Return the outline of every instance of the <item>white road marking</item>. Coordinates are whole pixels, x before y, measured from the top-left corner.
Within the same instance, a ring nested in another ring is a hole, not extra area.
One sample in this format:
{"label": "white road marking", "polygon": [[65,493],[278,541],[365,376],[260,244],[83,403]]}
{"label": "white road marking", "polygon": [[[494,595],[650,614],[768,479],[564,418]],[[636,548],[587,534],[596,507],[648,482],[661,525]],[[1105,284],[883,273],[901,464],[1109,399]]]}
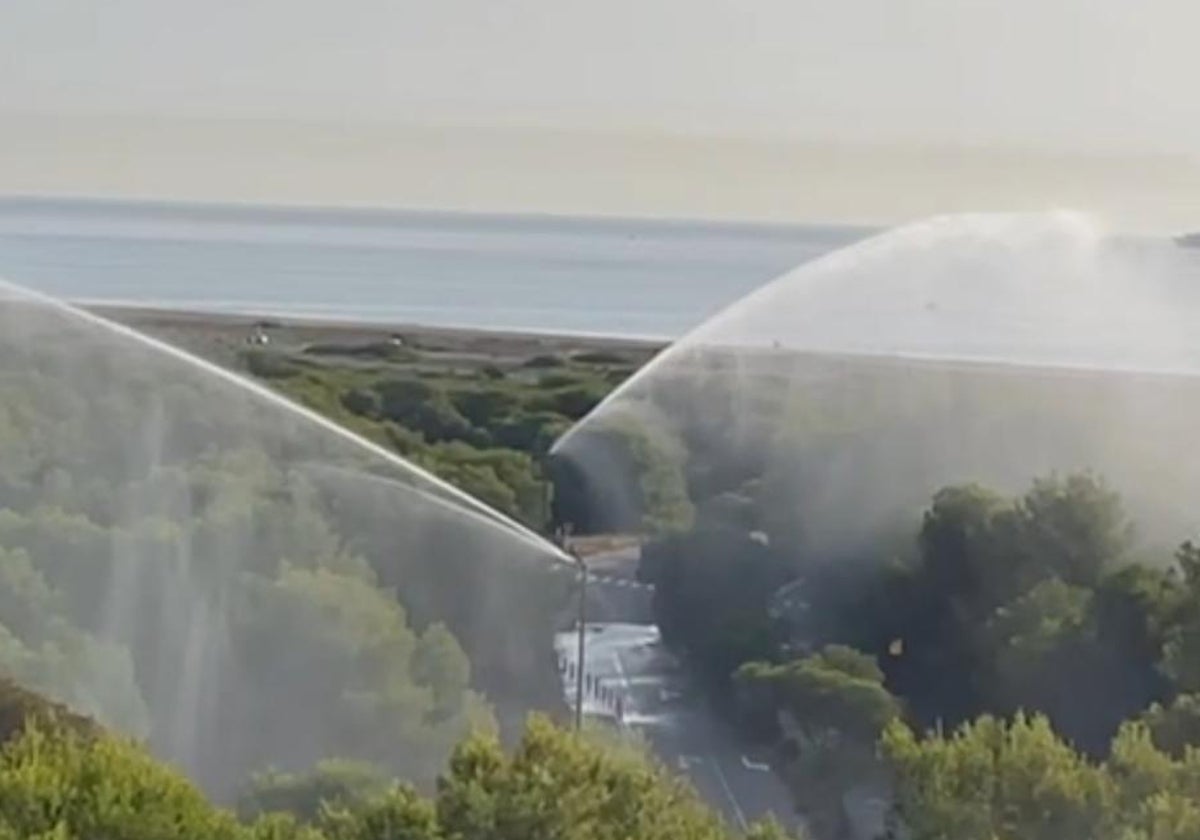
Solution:
{"label": "white road marking", "polygon": [[741,758],[742,765],[748,770],[759,772],[770,772],[770,765],[765,763],[752,761],[747,756],[743,755]]}
{"label": "white road marking", "polygon": [[748,823],[743,812],[732,791],[716,757],[714,755],[711,760],[712,765],[715,771],[719,782],[723,790],[733,807],[735,816],[740,830],[744,832],[748,830]]}

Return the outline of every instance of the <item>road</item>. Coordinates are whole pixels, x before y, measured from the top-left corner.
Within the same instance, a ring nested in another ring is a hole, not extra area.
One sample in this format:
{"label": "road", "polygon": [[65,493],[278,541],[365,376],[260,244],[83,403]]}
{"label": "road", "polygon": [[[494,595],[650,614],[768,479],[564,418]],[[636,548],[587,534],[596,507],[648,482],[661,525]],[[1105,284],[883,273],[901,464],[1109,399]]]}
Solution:
{"label": "road", "polygon": [[[692,687],[675,658],[662,646],[658,630],[651,622],[647,589],[619,579],[596,576],[589,584],[589,618],[585,658],[589,689],[585,694],[584,714],[607,717],[624,725],[642,733],[662,761],[687,777],[700,795],[732,825],[741,828],[770,814],[785,826],[799,825],[786,788],[759,756],[750,755],[708,706],[700,692]],[[565,631],[556,638],[569,705],[574,705],[574,668],[577,657],[577,634]]]}

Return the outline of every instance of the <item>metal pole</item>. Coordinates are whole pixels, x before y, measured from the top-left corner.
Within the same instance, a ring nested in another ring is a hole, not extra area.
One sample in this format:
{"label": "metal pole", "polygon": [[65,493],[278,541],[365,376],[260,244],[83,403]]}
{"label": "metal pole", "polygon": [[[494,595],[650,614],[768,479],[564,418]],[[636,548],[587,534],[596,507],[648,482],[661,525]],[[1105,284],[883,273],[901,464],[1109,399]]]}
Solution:
{"label": "metal pole", "polygon": [[579,597],[577,618],[578,626],[578,646],[576,679],[575,728],[577,732],[582,730],[584,685],[586,634],[586,594],[588,574],[587,566],[583,558],[576,555],[579,571]]}

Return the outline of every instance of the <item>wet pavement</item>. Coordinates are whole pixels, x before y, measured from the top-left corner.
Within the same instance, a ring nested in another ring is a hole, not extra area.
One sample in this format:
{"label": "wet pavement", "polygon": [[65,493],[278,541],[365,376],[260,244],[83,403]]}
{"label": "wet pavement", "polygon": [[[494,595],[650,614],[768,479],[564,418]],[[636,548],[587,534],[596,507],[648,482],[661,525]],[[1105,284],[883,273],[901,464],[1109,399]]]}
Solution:
{"label": "wet pavement", "polygon": [[[657,627],[647,623],[600,621],[587,624],[585,661],[586,669],[585,714],[604,718],[643,734],[663,763],[687,777],[703,798],[722,813],[729,824],[740,828],[770,814],[786,827],[799,824],[787,790],[760,757],[748,754],[723,722],[708,708],[700,692],[691,686],[675,657],[663,647]],[[556,639],[568,704],[574,706],[577,633],[563,632]]]}

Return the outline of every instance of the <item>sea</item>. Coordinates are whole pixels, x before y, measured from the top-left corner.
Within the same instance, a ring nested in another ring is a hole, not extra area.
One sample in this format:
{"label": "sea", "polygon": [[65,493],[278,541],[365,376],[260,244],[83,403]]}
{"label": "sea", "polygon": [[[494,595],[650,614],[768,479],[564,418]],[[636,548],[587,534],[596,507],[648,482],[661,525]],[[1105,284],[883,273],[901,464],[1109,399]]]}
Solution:
{"label": "sea", "polygon": [[81,304],[115,304],[290,318],[663,339],[677,338],[724,307],[794,267],[871,234],[868,228],[554,217],[350,209],[285,208],[37,198],[0,198],[0,279]]}

